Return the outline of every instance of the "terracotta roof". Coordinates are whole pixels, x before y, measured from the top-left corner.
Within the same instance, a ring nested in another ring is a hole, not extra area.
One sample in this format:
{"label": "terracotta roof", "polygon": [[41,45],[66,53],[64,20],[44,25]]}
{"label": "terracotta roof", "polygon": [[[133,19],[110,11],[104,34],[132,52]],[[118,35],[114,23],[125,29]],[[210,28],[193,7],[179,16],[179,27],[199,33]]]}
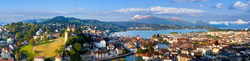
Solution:
{"label": "terracotta roof", "polygon": [[164,50],[160,50],[160,52],[165,53],[165,52],[169,52],[168,49],[162,49]]}
{"label": "terracotta roof", "polygon": [[59,33],[57,33],[53,35],[57,36],[60,36],[62,34]]}
{"label": "terracotta roof", "polygon": [[68,22],[67,30],[68,29],[70,29],[69,24]]}
{"label": "terracotta roof", "polygon": [[167,57],[164,58],[164,60],[173,60],[171,58],[167,56]]}
{"label": "terracotta roof", "polygon": [[55,58],[62,58],[59,53],[58,54]]}
{"label": "terracotta roof", "polygon": [[157,55],[157,53],[156,53],[152,51],[150,52],[148,52],[142,56],[151,57],[153,55]]}
{"label": "terracotta roof", "polygon": [[34,58],[39,59],[43,59],[43,57],[41,56],[37,56]]}

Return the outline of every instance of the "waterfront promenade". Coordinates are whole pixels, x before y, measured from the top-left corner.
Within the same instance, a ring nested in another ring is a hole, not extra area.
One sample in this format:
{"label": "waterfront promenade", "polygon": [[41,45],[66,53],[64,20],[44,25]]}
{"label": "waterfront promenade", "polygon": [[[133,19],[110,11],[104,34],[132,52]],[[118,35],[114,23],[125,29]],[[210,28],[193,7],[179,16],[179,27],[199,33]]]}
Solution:
{"label": "waterfront promenade", "polygon": [[106,60],[117,58],[129,55],[134,54],[134,52],[130,52],[132,53],[123,54],[118,56],[112,57],[111,57],[104,59],[97,60],[97,61],[101,61]]}

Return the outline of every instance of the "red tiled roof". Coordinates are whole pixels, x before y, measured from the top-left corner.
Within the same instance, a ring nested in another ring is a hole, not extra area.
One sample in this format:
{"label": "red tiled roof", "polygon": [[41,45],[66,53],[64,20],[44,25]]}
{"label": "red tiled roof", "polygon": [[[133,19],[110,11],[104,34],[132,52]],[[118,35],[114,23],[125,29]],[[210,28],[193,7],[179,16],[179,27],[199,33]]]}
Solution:
{"label": "red tiled roof", "polygon": [[55,58],[62,58],[59,53],[58,54]]}
{"label": "red tiled roof", "polygon": [[41,56],[37,56],[34,58],[39,59],[43,59],[43,57]]}

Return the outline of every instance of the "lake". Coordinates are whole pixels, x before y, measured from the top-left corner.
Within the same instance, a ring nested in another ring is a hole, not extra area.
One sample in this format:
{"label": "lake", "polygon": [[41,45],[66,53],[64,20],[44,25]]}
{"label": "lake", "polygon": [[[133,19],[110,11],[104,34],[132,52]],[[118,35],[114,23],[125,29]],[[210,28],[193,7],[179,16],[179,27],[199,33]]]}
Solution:
{"label": "lake", "polygon": [[153,36],[155,34],[169,34],[171,32],[186,33],[188,33],[192,31],[196,32],[203,31],[208,31],[208,29],[184,29],[180,30],[134,30],[122,32],[116,32],[113,34],[110,35],[115,35],[119,36],[123,35],[121,36],[127,36],[128,35],[132,37],[135,36],[139,35],[139,37],[144,38],[148,38],[149,36]]}

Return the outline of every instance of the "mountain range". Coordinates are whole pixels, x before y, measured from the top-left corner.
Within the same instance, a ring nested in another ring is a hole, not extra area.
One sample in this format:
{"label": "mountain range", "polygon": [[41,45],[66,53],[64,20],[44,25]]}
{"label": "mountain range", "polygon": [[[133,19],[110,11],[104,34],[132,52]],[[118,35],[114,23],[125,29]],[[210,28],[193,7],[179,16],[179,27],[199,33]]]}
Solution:
{"label": "mountain range", "polygon": [[177,17],[174,17],[166,19],[167,18],[161,17],[161,18],[149,15],[144,16],[136,15],[134,17],[129,20],[125,21],[128,22],[137,22],[149,24],[157,24],[172,25],[177,25],[192,26],[199,26],[197,25],[202,26],[211,26],[207,23],[202,22],[204,21],[198,21],[195,23],[190,22],[185,20],[183,20]]}
{"label": "mountain range", "polygon": [[240,19],[236,20],[238,21],[209,21],[208,23],[212,26],[222,28],[248,28],[250,24],[249,22],[250,22],[250,21],[247,22],[248,21],[244,21]]}

